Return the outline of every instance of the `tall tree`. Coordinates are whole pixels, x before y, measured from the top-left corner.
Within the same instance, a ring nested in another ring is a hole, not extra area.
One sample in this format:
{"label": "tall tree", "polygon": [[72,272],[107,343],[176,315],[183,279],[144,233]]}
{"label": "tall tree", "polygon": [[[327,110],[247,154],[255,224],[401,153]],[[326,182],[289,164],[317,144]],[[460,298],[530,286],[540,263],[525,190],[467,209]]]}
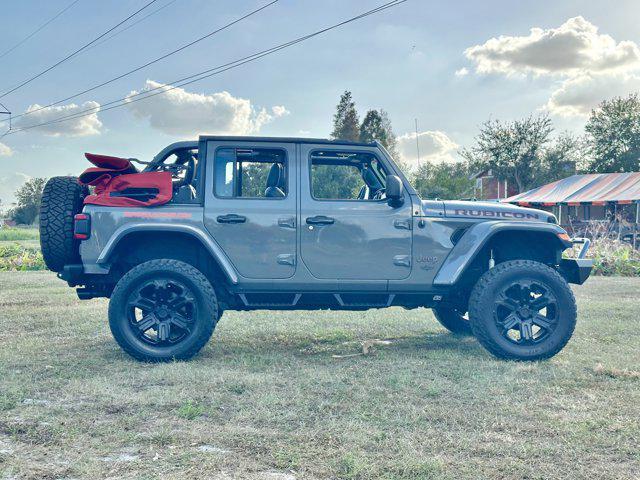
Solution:
{"label": "tall tree", "polygon": [[519,192],[523,192],[535,185],[535,175],[541,164],[541,157],[553,131],[550,120],[547,115],[535,117],[531,116],[522,120],[504,123],[497,120],[489,120],[482,125],[480,133],[475,139],[476,145],[469,149],[464,149],[461,153],[476,170],[491,170],[498,179],[514,182]]}
{"label": "tall tree", "polygon": [[342,95],[336,109],[333,121],[333,130],[330,136],[334,139],[353,141],[358,141],[360,136],[359,125],[359,119],[352,96],[351,91],[345,91]]}
{"label": "tall tree", "polygon": [[598,173],[640,171],[640,97],[636,93],[624,98],[616,98],[604,101],[592,112],[585,128],[587,133],[592,157],[587,166],[588,171]]}
{"label": "tall tree", "polygon": [[17,202],[16,206],[9,211],[9,215],[16,223],[29,225],[35,222],[38,215],[40,208],[42,192],[46,182],[46,178],[32,178],[24,183],[16,192],[16,196]]}
{"label": "tall tree", "polygon": [[396,147],[397,143],[396,137],[393,131],[390,119],[386,111],[382,110],[369,110],[366,114],[360,126],[360,141],[367,142],[379,141],[389,152],[394,157],[398,156]]}
{"label": "tall tree", "polygon": [[551,145],[544,149],[541,158],[541,163],[534,175],[534,187],[553,182],[572,175],[576,173],[586,155],[584,139],[576,136],[568,132],[563,132]]}
{"label": "tall tree", "polygon": [[412,184],[422,198],[432,199],[436,198],[446,200],[469,198],[473,196],[474,181],[470,175],[469,165],[464,162],[449,163],[445,162],[436,163],[427,161],[422,164],[412,175]]}

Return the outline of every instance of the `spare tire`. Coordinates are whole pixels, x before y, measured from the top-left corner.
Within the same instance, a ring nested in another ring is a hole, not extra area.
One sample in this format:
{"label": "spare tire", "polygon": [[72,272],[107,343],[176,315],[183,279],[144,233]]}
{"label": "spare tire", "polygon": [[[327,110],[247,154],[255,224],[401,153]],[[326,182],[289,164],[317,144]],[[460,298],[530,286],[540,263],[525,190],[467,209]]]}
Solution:
{"label": "spare tire", "polygon": [[76,177],[52,177],[46,184],[43,191],[40,212],[40,222],[39,226],[41,251],[46,265],[51,271],[60,272],[66,264],[79,263],[79,242],[74,237],[74,216],[81,211],[84,197],[87,193],[87,188],[79,184]]}

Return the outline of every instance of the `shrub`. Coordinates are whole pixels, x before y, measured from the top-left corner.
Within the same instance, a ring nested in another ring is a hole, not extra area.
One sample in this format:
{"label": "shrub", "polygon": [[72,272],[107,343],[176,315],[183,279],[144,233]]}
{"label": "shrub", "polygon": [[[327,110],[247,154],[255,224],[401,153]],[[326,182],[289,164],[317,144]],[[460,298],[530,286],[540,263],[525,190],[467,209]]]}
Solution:
{"label": "shrub", "polygon": [[26,247],[16,243],[7,245],[0,245],[0,271],[19,271],[42,270],[46,269],[43,259],[39,249],[35,247]]}
{"label": "shrub", "polygon": [[[594,239],[587,254],[587,258],[592,258],[594,261],[593,275],[611,276],[615,275],[620,276],[640,276],[640,252],[634,250],[630,244],[616,240],[605,238]],[[576,256],[582,246],[577,244],[568,256]]]}

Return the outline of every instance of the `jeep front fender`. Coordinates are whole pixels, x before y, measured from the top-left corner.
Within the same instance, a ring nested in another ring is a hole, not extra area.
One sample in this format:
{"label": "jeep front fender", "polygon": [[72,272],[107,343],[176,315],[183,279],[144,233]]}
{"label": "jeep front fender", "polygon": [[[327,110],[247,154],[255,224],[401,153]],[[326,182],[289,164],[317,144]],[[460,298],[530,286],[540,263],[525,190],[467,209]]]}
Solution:
{"label": "jeep front fender", "polygon": [[487,221],[478,223],[469,228],[450,252],[434,279],[434,285],[443,286],[449,286],[454,285],[485,245],[498,233],[507,231],[512,232],[531,232],[540,233],[552,237],[561,251],[572,246],[571,241],[562,239],[557,235],[566,234],[565,230],[558,225],[549,223],[519,222],[512,221],[498,222]]}

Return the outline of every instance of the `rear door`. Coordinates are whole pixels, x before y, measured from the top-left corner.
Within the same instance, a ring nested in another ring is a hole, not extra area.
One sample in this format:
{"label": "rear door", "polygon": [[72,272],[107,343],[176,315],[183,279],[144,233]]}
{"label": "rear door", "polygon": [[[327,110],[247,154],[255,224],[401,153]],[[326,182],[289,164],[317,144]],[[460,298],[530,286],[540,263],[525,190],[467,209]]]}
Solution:
{"label": "rear door", "polygon": [[306,144],[302,144],[300,168],[301,188],[301,208],[300,221],[301,257],[305,265],[316,278],[346,280],[396,280],[406,278],[411,273],[412,223],[411,199],[406,191],[404,204],[396,208],[389,206],[383,196],[386,174],[392,171],[376,149]]}
{"label": "rear door", "polygon": [[296,178],[295,145],[286,143],[241,141],[235,142],[209,140],[206,149],[206,198],[204,212],[205,224],[208,231],[225,252],[241,276],[252,279],[285,278],[292,277],[296,269]]}

